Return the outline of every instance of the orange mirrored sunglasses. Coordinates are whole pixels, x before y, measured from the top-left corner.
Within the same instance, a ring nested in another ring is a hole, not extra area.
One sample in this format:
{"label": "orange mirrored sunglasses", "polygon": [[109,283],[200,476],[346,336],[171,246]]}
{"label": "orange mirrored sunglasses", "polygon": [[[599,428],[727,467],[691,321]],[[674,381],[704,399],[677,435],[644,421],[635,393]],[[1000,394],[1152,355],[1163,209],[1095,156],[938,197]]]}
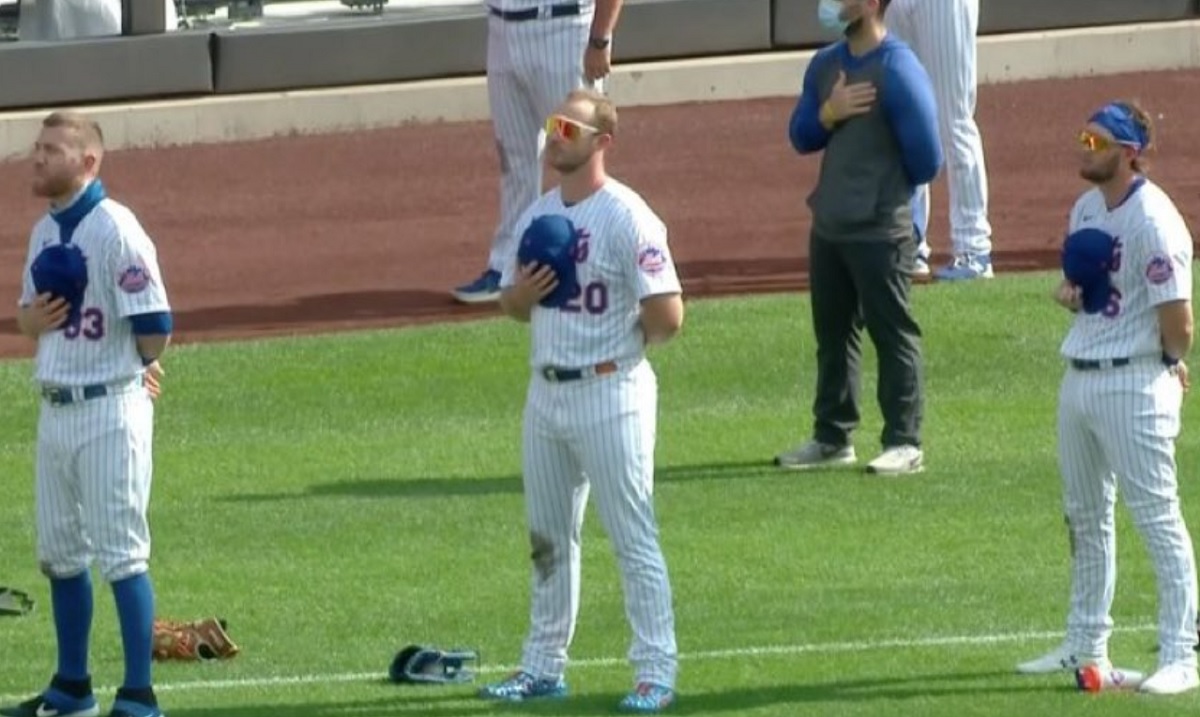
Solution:
{"label": "orange mirrored sunglasses", "polygon": [[551,115],[546,122],[545,129],[548,134],[555,134],[568,141],[573,141],[582,136],[584,132],[599,133],[599,129],[590,125],[559,115]]}
{"label": "orange mirrored sunglasses", "polygon": [[1101,152],[1106,151],[1118,145],[1119,143],[1086,130],[1082,130],[1079,135],[1079,141],[1082,146],[1089,151],[1094,152]]}

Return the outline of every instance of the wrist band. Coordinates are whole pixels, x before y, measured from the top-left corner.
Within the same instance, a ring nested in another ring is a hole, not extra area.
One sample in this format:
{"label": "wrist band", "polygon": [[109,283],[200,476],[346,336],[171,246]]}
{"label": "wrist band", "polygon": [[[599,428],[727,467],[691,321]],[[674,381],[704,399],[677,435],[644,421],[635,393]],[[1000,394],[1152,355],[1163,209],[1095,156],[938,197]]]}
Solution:
{"label": "wrist band", "polygon": [[1162,354],[1162,361],[1166,366],[1170,367],[1174,367],[1180,363],[1181,359],[1172,357],[1165,351]]}
{"label": "wrist band", "polygon": [[832,115],[832,110],[828,102],[821,105],[819,113],[819,118],[822,123],[831,125],[836,123],[836,118]]}

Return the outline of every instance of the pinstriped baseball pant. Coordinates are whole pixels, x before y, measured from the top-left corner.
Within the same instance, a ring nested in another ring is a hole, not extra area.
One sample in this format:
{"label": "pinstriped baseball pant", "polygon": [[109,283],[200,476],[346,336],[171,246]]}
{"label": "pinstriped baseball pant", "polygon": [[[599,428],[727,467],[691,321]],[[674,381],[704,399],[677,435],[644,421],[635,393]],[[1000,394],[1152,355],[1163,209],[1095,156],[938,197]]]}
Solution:
{"label": "pinstriped baseball pant", "polygon": [[43,404],[39,418],[36,465],[36,512],[38,556],[44,570],[55,577],[69,577],[86,570],[95,560],[106,580],[113,582],[145,572],[150,553],[150,537],[147,517],[152,469],[153,402],[145,390],[140,390],[64,405]]}
{"label": "pinstriped baseball pant", "polygon": [[1114,515],[1118,488],[1152,559],[1158,590],[1159,664],[1196,661],[1197,577],[1192,543],[1180,510],[1173,443],[1179,431],[1182,390],[1176,377],[1153,357],[1123,367],[1084,371],[1068,368],[1061,386],[1058,416],[1059,460],[1063,478],[1064,502],[1072,548],[1071,595],[1067,629],[1068,643],[1082,655],[1105,656],[1113,624],[1110,611],[1114,596],[1117,569]]}
{"label": "pinstriped baseball pant", "polygon": [[523,431],[524,490],[533,552],[531,625],[523,650],[522,667],[538,676],[561,676],[565,671],[568,650],[574,635],[580,599],[582,526],[590,492],[595,491],[597,512],[615,552],[624,590],[626,616],[633,631],[629,656],[639,681],[651,681],[674,688],[677,669],[677,653],[671,590],[653,507],[653,461],[656,429],[657,379],[646,361],[626,371],[566,383],[550,383],[535,374],[529,388]]}

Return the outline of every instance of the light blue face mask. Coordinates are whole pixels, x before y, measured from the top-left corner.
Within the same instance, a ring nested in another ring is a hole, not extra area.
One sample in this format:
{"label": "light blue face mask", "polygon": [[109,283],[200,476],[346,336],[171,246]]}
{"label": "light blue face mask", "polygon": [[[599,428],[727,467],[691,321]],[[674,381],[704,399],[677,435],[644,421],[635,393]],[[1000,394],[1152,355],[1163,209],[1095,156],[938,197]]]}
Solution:
{"label": "light blue face mask", "polygon": [[818,8],[818,18],[821,25],[828,29],[833,30],[839,33],[844,33],[849,26],[851,22],[840,19],[840,14],[843,8],[843,4],[838,0],[820,0]]}

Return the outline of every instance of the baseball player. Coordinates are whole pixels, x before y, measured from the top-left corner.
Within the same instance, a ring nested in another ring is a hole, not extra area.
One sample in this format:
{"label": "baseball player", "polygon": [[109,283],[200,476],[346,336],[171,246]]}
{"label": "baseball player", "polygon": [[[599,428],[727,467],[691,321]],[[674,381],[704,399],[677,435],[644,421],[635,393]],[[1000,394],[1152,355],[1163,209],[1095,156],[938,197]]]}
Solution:
{"label": "baseball player", "polygon": [[[6,717],[89,717],[100,714],[87,665],[94,599],[89,567],[94,563],[113,590],[125,657],[124,680],[116,695],[109,717],[161,717],[151,681],[154,594],[148,571],[150,544],[147,515],[152,469],[153,396],[157,389],[158,363],[172,332],[172,318],[153,244],[130,209],[107,197],[99,176],[104,151],[101,127],[84,115],[58,111],[46,117],[33,149],[34,193],[49,200],[50,210],[32,229],[18,317],[21,333],[36,341],[35,378],[42,396],[36,448],[36,525],[38,561],[49,580],[58,651],[56,669],[46,690],[22,704],[0,709]],[[69,306],[64,297],[42,290],[45,255],[79,250],[87,264],[78,306]]]}
{"label": "baseball player", "polygon": [[1071,545],[1071,597],[1064,642],[1050,653],[1017,666],[1019,672],[1036,673],[1070,670],[1089,662],[1109,665],[1108,642],[1113,624],[1110,612],[1116,579],[1114,510],[1118,487],[1152,558],[1158,586],[1159,610],[1158,668],[1138,688],[1145,693],[1173,694],[1200,687],[1196,661],[1197,578],[1192,543],[1180,509],[1173,443],[1180,429],[1182,396],[1189,386],[1185,357],[1192,345],[1192,235],[1168,194],[1144,176],[1143,153],[1153,145],[1152,123],[1146,113],[1131,102],[1113,102],[1094,112],[1081,134],[1081,175],[1096,186],[1079,197],[1072,210],[1064,250],[1064,279],[1054,298],[1076,315],[1060,349],[1068,365],[1060,390],[1058,417],[1059,462],[1064,486],[1064,504]]}
{"label": "baseball player", "polygon": [[558,287],[552,266],[506,261],[500,306],[514,320],[531,323],[531,375],[523,426],[523,474],[533,565],[531,624],[517,673],[480,691],[484,699],[517,700],[565,696],[564,674],[580,601],[580,534],[589,492],[595,490],[598,515],[612,543],[622,577],[626,609],[633,633],[629,655],[635,670],[635,687],[620,703],[621,709],[652,714],[673,704],[677,662],[672,595],[653,510],[653,458],[656,432],[657,378],[645,355],[646,345],[667,342],[680,330],[684,313],[681,289],[668,245],[665,225],[635,191],[605,174],[604,155],[618,126],[614,105],[597,91],[580,90],[572,92],[549,121],[548,163],[562,174],[561,186],[538,199],[517,222],[522,234],[540,216],[566,217],[578,232],[574,250],[576,292],[555,308],[539,303]]}
{"label": "baseball player", "polygon": [[[967,280],[994,276],[991,260],[991,228],[988,217],[988,183],[983,145],[975,118],[977,86],[977,40],[979,0],[893,0],[887,15],[888,28],[913,49],[932,79],[939,112],[939,136],[947,158],[946,171],[949,192],[951,236],[955,258],[950,264],[937,270],[933,275],[939,280]],[[925,184],[918,187],[913,203],[914,221],[918,235],[919,260],[916,273],[928,275],[930,250],[927,237],[930,209],[929,186]]]}
{"label": "baseball player", "polygon": [[519,214],[538,198],[543,188],[542,154],[545,141],[543,122],[569,91],[584,87],[599,89],[610,72],[612,40],[624,0],[486,0],[489,14],[487,57],[487,88],[500,167],[500,219],[492,239],[487,268],[478,278],[453,290],[452,295],[462,303],[484,303],[498,301],[503,264],[512,255],[516,243],[514,226]]}

